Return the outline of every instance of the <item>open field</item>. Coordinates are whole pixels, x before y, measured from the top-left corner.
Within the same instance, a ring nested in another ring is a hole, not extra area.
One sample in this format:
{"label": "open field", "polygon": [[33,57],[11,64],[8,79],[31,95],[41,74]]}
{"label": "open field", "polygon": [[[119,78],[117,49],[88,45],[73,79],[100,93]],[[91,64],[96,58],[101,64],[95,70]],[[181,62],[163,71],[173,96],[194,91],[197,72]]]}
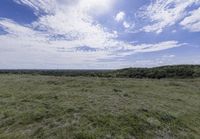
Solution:
{"label": "open field", "polygon": [[2,74],[0,76],[0,139],[32,139],[36,138],[61,139],[139,139],[164,138],[168,139],[173,138],[192,138],[196,139],[200,138],[200,79],[147,79],[115,78],[79,77],[50,76],[34,75],[24,75]]}

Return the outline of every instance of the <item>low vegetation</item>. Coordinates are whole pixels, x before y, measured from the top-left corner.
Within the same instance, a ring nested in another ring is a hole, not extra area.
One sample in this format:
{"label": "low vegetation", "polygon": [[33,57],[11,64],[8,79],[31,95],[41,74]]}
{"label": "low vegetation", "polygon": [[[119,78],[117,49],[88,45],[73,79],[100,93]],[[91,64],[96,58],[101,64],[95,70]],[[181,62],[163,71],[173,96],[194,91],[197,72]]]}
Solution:
{"label": "low vegetation", "polygon": [[200,77],[200,65],[179,65],[175,66],[167,66],[151,68],[130,68],[118,70],[0,70],[0,74],[6,74],[4,73],[11,74],[30,74],[39,75],[68,76],[75,77],[79,76],[92,77],[103,77],[116,78],[114,77],[121,78],[152,78],[156,79],[167,78],[195,78]]}
{"label": "low vegetation", "polygon": [[[140,139],[163,138],[167,139],[174,138],[185,138],[190,139],[200,138],[200,78],[190,79],[142,79],[120,78],[77,77],[39,75],[17,74],[0,74],[0,139],[42,139],[46,138],[51,139]],[[120,70],[121,74],[126,72],[133,69]]]}
{"label": "low vegetation", "polygon": [[154,78],[158,79],[163,78],[191,78],[200,77],[200,66],[198,65],[180,65],[176,66],[167,66],[151,68],[131,68],[119,70],[114,72],[116,77],[122,77],[139,78]]}

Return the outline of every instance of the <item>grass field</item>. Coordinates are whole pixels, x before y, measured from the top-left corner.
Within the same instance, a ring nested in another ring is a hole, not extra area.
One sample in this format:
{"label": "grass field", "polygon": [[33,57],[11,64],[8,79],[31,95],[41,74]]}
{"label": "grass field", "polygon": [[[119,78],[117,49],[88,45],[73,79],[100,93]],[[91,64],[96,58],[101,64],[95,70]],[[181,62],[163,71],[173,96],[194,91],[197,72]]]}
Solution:
{"label": "grass field", "polygon": [[34,75],[24,75],[0,74],[0,139],[88,139],[139,139],[164,138],[168,139],[173,138],[189,138],[200,139],[200,79],[163,79],[159,80],[147,79],[104,78],[86,77],[61,77]]}

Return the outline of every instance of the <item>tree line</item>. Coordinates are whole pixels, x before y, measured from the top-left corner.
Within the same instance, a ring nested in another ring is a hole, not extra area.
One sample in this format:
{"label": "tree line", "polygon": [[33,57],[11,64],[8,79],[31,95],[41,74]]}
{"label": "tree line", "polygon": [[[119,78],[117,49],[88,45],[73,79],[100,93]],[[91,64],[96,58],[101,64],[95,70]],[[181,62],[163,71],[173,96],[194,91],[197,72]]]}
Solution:
{"label": "tree line", "polygon": [[193,78],[200,77],[200,65],[175,65],[173,66],[168,66],[149,68],[129,68],[117,70],[0,70],[0,74],[25,74],[40,75],[44,75],[63,76],[78,76],[97,77],[107,77],[114,78],[112,77],[125,78],[153,78],[157,79],[166,78]]}

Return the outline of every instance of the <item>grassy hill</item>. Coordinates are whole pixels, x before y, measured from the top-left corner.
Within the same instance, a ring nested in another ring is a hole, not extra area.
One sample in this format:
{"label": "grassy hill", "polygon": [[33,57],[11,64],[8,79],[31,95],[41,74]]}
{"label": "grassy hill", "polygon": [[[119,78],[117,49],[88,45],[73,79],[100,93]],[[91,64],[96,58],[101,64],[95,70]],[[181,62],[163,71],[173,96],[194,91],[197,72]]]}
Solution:
{"label": "grassy hill", "polygon": [[[120,78],[75,77],[38,75],[16,74],[0,74],[0,139],[42,139],[46,138],[51,139],[147,139],[162,138],[166,139],[175,138],[181,139],[186,138],[200,138],[200,79],[197,78],[193,79],[142,79]],[[133,69],[120,70],[120,73],[127,73]],[[163,69],[168,69],[168,67],[163,67]]]}

